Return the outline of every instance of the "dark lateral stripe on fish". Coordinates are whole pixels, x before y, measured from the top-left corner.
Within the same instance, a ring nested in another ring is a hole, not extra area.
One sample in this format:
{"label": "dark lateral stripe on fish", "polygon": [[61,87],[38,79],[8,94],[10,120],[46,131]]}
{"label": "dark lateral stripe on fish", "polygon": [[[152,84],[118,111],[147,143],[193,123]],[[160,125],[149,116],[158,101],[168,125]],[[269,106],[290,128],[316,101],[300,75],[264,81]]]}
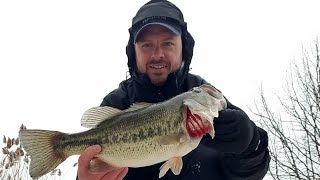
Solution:
{"label": "dark lateral stripe on fish", "polygon": [[[143,141],[143,140],[157,136],[161,136],[165,134],[171,129],[167,127],[171,127],[174,128],[175,126],[170,122],[167,121],[163,124],[167,124],[167,126],[163,125],[161,126],[151,127],[147,127],[143,129],[138,129],[134,132],[130,134],[125,132],[117,133],[112,133],[104,132],[104,134],[102,134],[98,132],[93,131],[92,135],[82,136],[78,134],[70,135],[61,138],[61,139],[56,146],[62,148],[60,149],[64,149],[79,146],[89,146],[97,144],[111,144],[122,143]],[[80,140],[79,137],[83,137]]]}
{"label": "dark lateral stripe on fish", "polygon": [[101,146],[102,142],[101,138],[98,137],[84,138],[79,139],[79,136],[77,135],[72,135],[68,137],[67,136],[63,137],[58,141],[56,145],[57,149],[59,148],[64,149],[81,146],[83,147],[87,147],[93,145],[100,144]]}

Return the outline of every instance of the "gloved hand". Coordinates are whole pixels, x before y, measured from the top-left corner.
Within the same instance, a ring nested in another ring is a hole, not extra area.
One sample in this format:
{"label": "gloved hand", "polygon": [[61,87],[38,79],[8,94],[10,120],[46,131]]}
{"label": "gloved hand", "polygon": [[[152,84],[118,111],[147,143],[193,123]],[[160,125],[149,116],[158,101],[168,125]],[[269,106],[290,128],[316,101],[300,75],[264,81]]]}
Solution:
{"label": "gloved hand", "polygon": [[251,121],[245,112],[241,110],[227,109],[219,112],[219,117],[214,119],[215,138],[211,141],[210,146],[211,146],[221,152],[225,152],[239,154],[246,150],[253,138],[254,133],[256,129],[255,124]]}

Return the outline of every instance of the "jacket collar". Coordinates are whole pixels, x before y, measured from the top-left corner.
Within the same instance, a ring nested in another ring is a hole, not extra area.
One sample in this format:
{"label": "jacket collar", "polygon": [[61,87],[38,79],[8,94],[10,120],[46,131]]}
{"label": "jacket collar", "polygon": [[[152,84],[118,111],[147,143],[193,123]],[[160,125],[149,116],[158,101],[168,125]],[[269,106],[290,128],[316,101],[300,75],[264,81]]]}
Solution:
{"label": "jacket collar", "polygon": [[135,85],[135,90],[134,94],[136,94],[137,100],[141,102],[147,102],[154,103],[161,102],[179,94],[184,91],[183,90],[182,85],[185,78],[185,75],[179,71],[169,74],[167,80],[164,85],[160,86],[156,86],[152,84],[148,76],[147,75],[134,73],[132,77],[131,78],[133,81]]}

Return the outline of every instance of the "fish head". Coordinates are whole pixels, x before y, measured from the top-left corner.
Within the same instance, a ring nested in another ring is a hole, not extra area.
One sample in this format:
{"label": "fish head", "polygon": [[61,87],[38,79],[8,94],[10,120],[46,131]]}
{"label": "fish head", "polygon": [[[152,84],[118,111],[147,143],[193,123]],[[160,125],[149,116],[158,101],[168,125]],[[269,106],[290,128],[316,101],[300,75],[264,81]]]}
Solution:
{"label": "fish head", "polygon": [[212,86],[208,84],[203,84],[203,85],[196,87],[195,87],[190,90],[190,94],[186,99],[186,100],[190,100],[194,102],[196,104],[189,104],[194,108],[190,110],[197,111],[204,111],[209,110],[214,111],[211,113],[214,113],[214,117],[217,117],[217,112],[226,109],[227,105],[226,100],[221,92],[220,92],[215,88]]}
{"label": "fish head", "polygon": [[219,111],[226,109],[227,105],[226,101],[222,93],[217,90],[212,86],[207,84],[205,84],[194,88],[190,90],[188,94],[183,101],[185,108],[184,113],[184,128],[190,137],[197,137],[197,138],[201,137],[207,133],[209,133],[213,139],[214,136],[213,119],[219,115]]}

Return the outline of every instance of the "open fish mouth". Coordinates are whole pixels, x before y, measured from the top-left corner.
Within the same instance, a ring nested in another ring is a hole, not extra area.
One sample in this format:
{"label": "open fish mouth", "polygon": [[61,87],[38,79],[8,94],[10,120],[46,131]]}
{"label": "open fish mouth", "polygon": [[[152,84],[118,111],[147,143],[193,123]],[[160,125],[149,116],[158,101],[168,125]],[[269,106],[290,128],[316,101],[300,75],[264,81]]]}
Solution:
{"label": "open fish mouth", "polygon": [[223,95],[216,89],[212,86],[208,84],[204,84],[200,86],[192,88],[192,91],[196,93],[204,93],[210,95],[201,100],[186,99],[183,104],[187,106],[185,127],[190,137],[195,138],[200,138],[208,133],[209,133],[212,138],[214,138],[214,131],[213,122],[214,118],[219,117],[219,111],[226,109],[227,103]]}

